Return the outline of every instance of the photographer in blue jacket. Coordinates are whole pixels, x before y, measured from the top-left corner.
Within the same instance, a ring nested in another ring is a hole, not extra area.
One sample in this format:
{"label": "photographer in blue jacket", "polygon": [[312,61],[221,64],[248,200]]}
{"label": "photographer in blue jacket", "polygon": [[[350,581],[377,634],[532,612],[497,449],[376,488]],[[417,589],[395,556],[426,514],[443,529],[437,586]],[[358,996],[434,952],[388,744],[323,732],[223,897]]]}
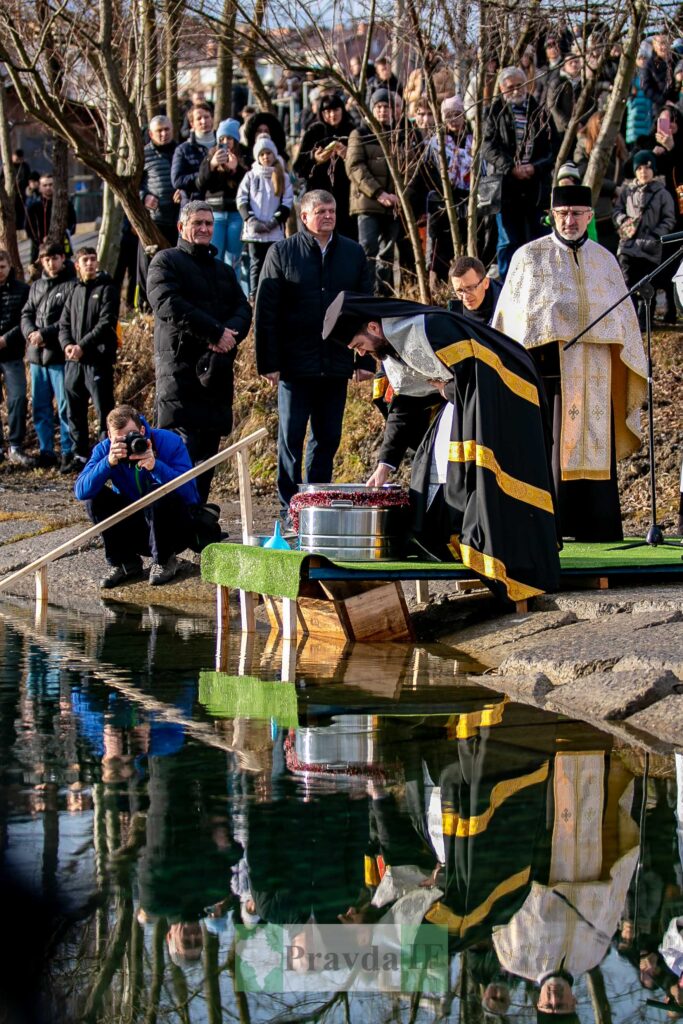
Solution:
{"label": "photographer in blue jacket", "polygon": [[[151,428],[143,416],[130,405],[119,405],[110,412],[106,419],[108,436],[95,447],[74,488],[76,497],[85,502],[92,523],[98,523],[193,467],[185,443],[177,434],[168,430]],[[105,555],[112,570],[100,581],[103,588],[110,589],[143,576],[142,556],[152,556],[152,564],[149,573],[149,583],[155,587],[174,579],[179,567],[176,555],[192,545],[194,534],[191,510],[201,503],[196,483],[192,480],[103,532]]]}

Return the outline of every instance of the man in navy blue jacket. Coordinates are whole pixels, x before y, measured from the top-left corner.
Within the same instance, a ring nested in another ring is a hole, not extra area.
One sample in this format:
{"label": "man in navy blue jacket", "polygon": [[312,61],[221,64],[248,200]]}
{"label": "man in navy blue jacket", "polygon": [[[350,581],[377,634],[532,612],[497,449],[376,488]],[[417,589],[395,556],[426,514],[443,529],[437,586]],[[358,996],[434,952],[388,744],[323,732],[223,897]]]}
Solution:
{"label": "man in navy blue jacket", "polygon": [[[171,431],[151,428],[143,416],[130,405],[119,405],[107,415],[108,437],[95,447],[87,464],[77,479],[74,490],[77,498],[85,502],[92,523],[98,523],[131,504],[144,495],[181,475],[193,467],[183,439]],[[154,586],[169,582],[178,572],[177,554],[187,548],[193,535],[190,507],[199,504],[200,500],[194,479],[102,533],[106,558],[113,570],[100,581],[103,588],[110,589],[143,575],[142,555],[152,555],[149,583]]]}

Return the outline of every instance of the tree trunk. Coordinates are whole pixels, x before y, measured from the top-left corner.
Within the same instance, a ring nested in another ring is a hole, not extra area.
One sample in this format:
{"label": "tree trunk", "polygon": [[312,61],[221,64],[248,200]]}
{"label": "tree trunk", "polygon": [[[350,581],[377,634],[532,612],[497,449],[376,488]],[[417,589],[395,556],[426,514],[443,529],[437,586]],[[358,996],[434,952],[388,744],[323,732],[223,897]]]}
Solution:
{"label": "tree trunk", "polygon": [[636,3],[633,20],[623,47],[616,76],[604,114],[600,132],[590,155],[583,183],[592,189],[594,206],[597,201],[609,161],[614,149],[615,140],[620,130],[629,90],[634,75],[637,53],[647,14],[647,7],[644,2]]}
{"label": "tree trunk", "polygon": [[165,97],[166,105],[166,114],[171,120],[176,138],[180,127],[180,122],[178,98],[178,60],[179,42],[182,12],[182,0],[164,0],[165,23],[164,42]]}
{"label": "tree trunk", "polygon": [[275,112],[270,96],[257,72],[256,63],[256,47],[262,43],[264,31],[262,27],[265,16],[266,0],[256,0],[255,4],[253,20],[247,34],[247,41],[240,61],[250,88],[256,99],[260,110],[264,111]]}
{"label": "tree trunk", "polygon": [[141,14],[143,45],[143,56],[146,66],[146,72],[144,82],[144,102],[147,124],[159,111],[159,95],[157,82],[159,66],[159,53],[155,6],[152,0],[141,0]]}
{"label": "tree trunk", "polygon": [[0,179],[0,247],[6,250],[9,254],[11,264],[17,276],[23,280],[24,274],[19,252],[16,229],[15,206],[16,183],[11,160],[11,147],[9,129],[9,124],[6,107],[6,92],[4,86],[0,81],[0,156],[2,160],[3,173]]}
{"label": "tree trunk", "polygon": [[221,22],[217,34],[217,73],[215,102],[216,118],[216,128],[218,121],[232,116],[232,90],[233,76],[234,34],[237,11],[235,0],[223,0],[223,6]]}
{"label": "tree trunk", "polygon": [[103,209],[102,220],[98,236],[97,248],[99,261],[101,269],[113,276],[119,259],[123,218],[123,210],[110,185],[105,182],[103,190]]}
{"label": "tree trunk", "polygon": [[68,148],[64,139],[56,135],[52,141],[52,169],[54,188],[50,226],[45,242],[51,243],[56,242],[63,242],[66,234],[68,219],[69,192],[68,187]]}

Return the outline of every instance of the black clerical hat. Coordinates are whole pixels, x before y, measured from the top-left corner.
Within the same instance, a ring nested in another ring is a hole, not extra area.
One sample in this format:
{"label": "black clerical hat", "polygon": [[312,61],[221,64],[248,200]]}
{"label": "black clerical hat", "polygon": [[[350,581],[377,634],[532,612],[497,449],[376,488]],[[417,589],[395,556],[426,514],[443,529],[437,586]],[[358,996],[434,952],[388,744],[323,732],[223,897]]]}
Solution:
{"label": "black clerical hat", "polygon": [[328,339],[347,347],[362,327],[370,321],[379,321],[384,318],[405,317],[420,315],[435,311],[443,313],[443,308],[435,308],[407,300],[379,298],[359,293],[344,291],[339,293],[327,309],[324,320],[322,335],[323,339]]}
{"label": "black clerical hat", "polygon": [[552,197],[551,204],[552,208],[568,206],[587,207],[592,209],[593,203],[591,190],[588,186],[578,185],[572,185],[556,186],[552,191]]}

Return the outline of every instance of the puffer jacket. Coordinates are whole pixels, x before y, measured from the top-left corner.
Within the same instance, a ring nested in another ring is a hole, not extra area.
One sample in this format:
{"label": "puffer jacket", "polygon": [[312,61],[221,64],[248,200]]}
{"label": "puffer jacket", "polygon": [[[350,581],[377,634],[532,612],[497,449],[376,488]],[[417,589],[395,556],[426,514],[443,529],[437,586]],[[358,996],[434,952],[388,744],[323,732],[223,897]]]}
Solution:
{"label": "puffer jacket", "polygon": [[[395,193],[395,187],[391,173],[377,136],[368,126],[353,130],[350,134],[345,162],[346,171],[350,182],[350,214],[375,214],[392,217],[392,210],[378,202],[377,198],[382,192]],[[393,133],[389,131],[386,136],[390,137]]]}
{"label": "puffer jacket", "polygon": [[157,146],[150,141],[144,148],[144,167],[140,185],[140,197],[144,200],[146,195],[154,196],[159,202],[157,209],[148,211],[153,222],[168,225],[176,223],[178,218],[178,206],[172,201],[175,190],[171,178],[171,172],[173,157],[177,148],[177,144],[174,140],[163,146]]}
{"label": "puffer jacket", "polygon": [[[629,239],[621,239],[617,254],[646,259],[657,265],[661,262],[662,254],[661,236],[673,230],[676,222],[676,217],[673,198],[661,180],[654,179],[645,186],[643,202],[639,209],[640,215],[635,236]],[[635,181],[625,182],[616,201],[613,220],[617,227],[638,212],[638,205],[635,201],[639,187]]]}
{"label": "puffer jacket", "polygon": [[0,349],[0,362],[7,362],[24,358],[25,341],[21,328],[21,313],[29,292],[29,286],[16,279],[15,272],[11,269],[7,279],[0,287],[0,335],[5,338],[6,345]]}
{"label": "puffer jacket", "polygon": [[76,279],[75,267],[68,260],[58,275],[52,279],[44,275],[31,285],[27,301],[23,309],[21,319],[21,329],[26,340],[33,331],[40,331],[43,339],[43,346],[27,344],[26,358],[29,363],[45,366],[50,365],[59,365],[64,363],[64,353],[59,341],[59,321],[72,281]]}
{"label": "puffer jacket", "polygon": [[[293,203],[293,188],[289,177],[285,172],[285,185],[283,195],[279,196],[275,194],[273,179],[273,167],[260,165],[256,160],[240,183],[237,195],[237,207],[245,222],[243,228],[242,241],[265,242],[281,241],[284,237],[284,227]],[[275,220],[275,225],[266,232],[260,234],[254,230],[254,224],[250,222],[251,218],[267,223]]]}
{"label": "puffer jacket", "polygon": [[117,327],[120,297],[118,289],[109,275],[101,270],[92,281],[81,281],[71,282],[61,314],[59,326],[59,341],[63,350],[70,344],[78,344],[84,352],[80,361],[83,365],[100,366],[112,365],[115,361],[117,350]]}

